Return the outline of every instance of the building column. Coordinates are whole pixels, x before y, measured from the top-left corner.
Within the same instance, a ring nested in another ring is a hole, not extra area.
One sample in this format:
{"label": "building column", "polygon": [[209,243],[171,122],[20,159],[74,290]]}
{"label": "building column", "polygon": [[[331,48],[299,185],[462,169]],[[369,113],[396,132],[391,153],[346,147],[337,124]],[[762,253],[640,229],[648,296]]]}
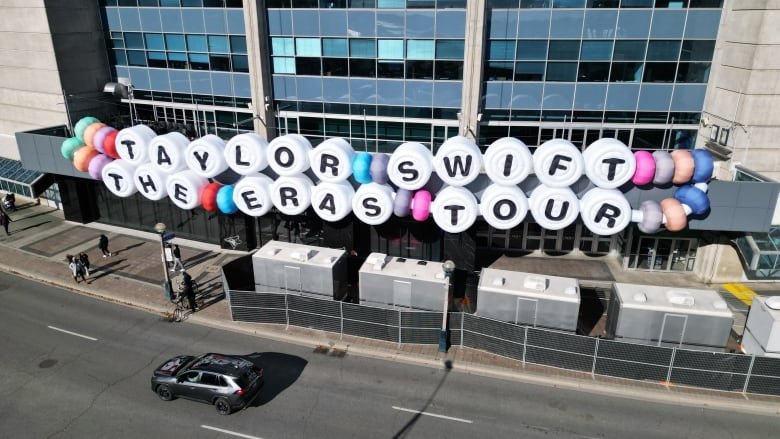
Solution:
{"label": "building column", "polygon": [[476,142],[478,138],[479,123],[481,118],[481,104],[483,76],[483,70],[486,40],[486,24],[485,20],[486,6],[486,0],[471,0],[467,2],[466,19],[466,25],[463,82],[461,110],[459,116],[459,133]]}
{"label": "building column", "polygon": [[264,0],[249,0],[244,2],[243,8],[249,67],[252,104],[250,109],[253,115],[255,132],[269,140],[276,136],[276,131],[274,123],[275,119],[273,108],[273,91],[269,65],[271,61],[266,20],[267,12]]}

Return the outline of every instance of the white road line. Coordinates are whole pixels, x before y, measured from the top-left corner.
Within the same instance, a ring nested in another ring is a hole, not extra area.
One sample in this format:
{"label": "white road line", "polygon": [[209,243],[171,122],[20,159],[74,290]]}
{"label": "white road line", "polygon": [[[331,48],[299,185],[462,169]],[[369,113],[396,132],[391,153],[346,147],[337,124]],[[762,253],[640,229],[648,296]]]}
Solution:
{"label": "white road line", "polygon": [[202,428],[222,433],[231,435],[248,439],[262,439],[262,438],[255,436],[248,435],[227,430],[209,426],[205,425],[201,425],[201,429]]}
{"label": "white road line", "polygon": [[88,336],[80,334],[52,326],[48,326],[48,328],[57,331],[83,338],[93,341],[97,341],[99,339]]}
{"label": "white road line", "polygon": [[394,406],[392,406],[393,409],[401,411],[429,416],[444,419],[467,423],[471,424],[473,421],[465,419],[436,414],[410,409]]}

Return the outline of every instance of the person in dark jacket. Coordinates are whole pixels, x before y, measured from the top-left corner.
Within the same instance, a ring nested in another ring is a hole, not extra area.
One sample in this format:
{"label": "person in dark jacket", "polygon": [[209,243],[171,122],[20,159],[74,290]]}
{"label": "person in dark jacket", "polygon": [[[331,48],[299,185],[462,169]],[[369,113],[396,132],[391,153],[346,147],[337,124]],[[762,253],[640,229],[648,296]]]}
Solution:
{"label": "person in dark jacket", "polygon": [[193,285],[192,277],[185,271],[183,271],[183,293],[187,299],[191,310],[193,312],[197,311],[197,307]]}
{"label": "person in dark jacket", "polygon": [[9,229],[9,225],[12,220],[10,218],[7,214],[7,213],[1,210],[0,211],[0,223],[3,227],[5,231],[6,235],[10,235]]}
{"label": "person in dark jacket", "polygon": [[99,249],[100,249],[102,253],[104,258],[108,256],[112,256],[112,254],[108,249],[108,245],[109,241],[107,236],[105,234],[101,234],[99,238]]}
{"label": "person in dark jacket", "polygon": [[185,270],[181,257],[181,253],[180,249],[178,245],[174,244],[172,252],[174,261],[173,266],[170,270],[172,272],[176,271],[177,267],[179,267],[181,271]]}

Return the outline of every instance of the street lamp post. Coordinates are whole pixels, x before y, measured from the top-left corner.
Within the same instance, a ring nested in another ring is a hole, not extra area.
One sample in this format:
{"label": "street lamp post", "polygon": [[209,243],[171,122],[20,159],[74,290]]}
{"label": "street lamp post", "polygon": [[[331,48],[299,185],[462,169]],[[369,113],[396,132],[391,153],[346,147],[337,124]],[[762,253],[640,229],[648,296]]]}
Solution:
{"label": "street lamp post", "polygon": [[165,239],[166,225],[160,222],[155,224],[154,229],[160,236],[161,240],[161,255],[165,280],[163,284],[164,292],[165,296],[168,301],[173,300],[172,287],[167,265],[166,261],[165,248]]}
{"label": "street lamp post", "polygon": [[448,331],[447,328],[448,308],[449,302],[450,285],[451,285],[450,279],[456,268],[455,263],[450,260],[446,260],[442,265],[445,279],[444,286],[444,301],[442,323],[439,337],[438,352],[447,352]]}

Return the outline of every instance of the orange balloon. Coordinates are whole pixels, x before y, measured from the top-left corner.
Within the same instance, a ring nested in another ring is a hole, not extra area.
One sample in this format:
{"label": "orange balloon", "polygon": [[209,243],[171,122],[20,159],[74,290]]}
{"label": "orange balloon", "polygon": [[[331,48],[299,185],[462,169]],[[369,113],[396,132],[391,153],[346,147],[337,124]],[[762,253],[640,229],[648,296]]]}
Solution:
{"label": "orange balloon", "polygon": [[82,172],[86,172],[89,166],[89,162],[96,156],[101,154],[91,146],[85,146],[75,151],[73,158],[74,167],[78,170]]}
{"label": "orange balloon", "polygon": [[660,202],[661,209],[666,220],[665,226],[668,231],[676,232],[684,229],[687,225],[687,216],[681,203],[676,198],[666,198]]}
{"label": "orange balloon", "polygon": [[694,170],[694,158],[690,151],[686,150],[676,150],[670,153],[675,165],[673,178],[672,180],[673,184],[678,185],[684,184],[689,182],[693,176]]}
{"label": "orange balloon", "polygon": [[88,125],[84,132],[83,139],[85,144],[90,146],[94,146],[93,143],[93,139],[96,132],[107,125],[103,123],[97,122]]}

